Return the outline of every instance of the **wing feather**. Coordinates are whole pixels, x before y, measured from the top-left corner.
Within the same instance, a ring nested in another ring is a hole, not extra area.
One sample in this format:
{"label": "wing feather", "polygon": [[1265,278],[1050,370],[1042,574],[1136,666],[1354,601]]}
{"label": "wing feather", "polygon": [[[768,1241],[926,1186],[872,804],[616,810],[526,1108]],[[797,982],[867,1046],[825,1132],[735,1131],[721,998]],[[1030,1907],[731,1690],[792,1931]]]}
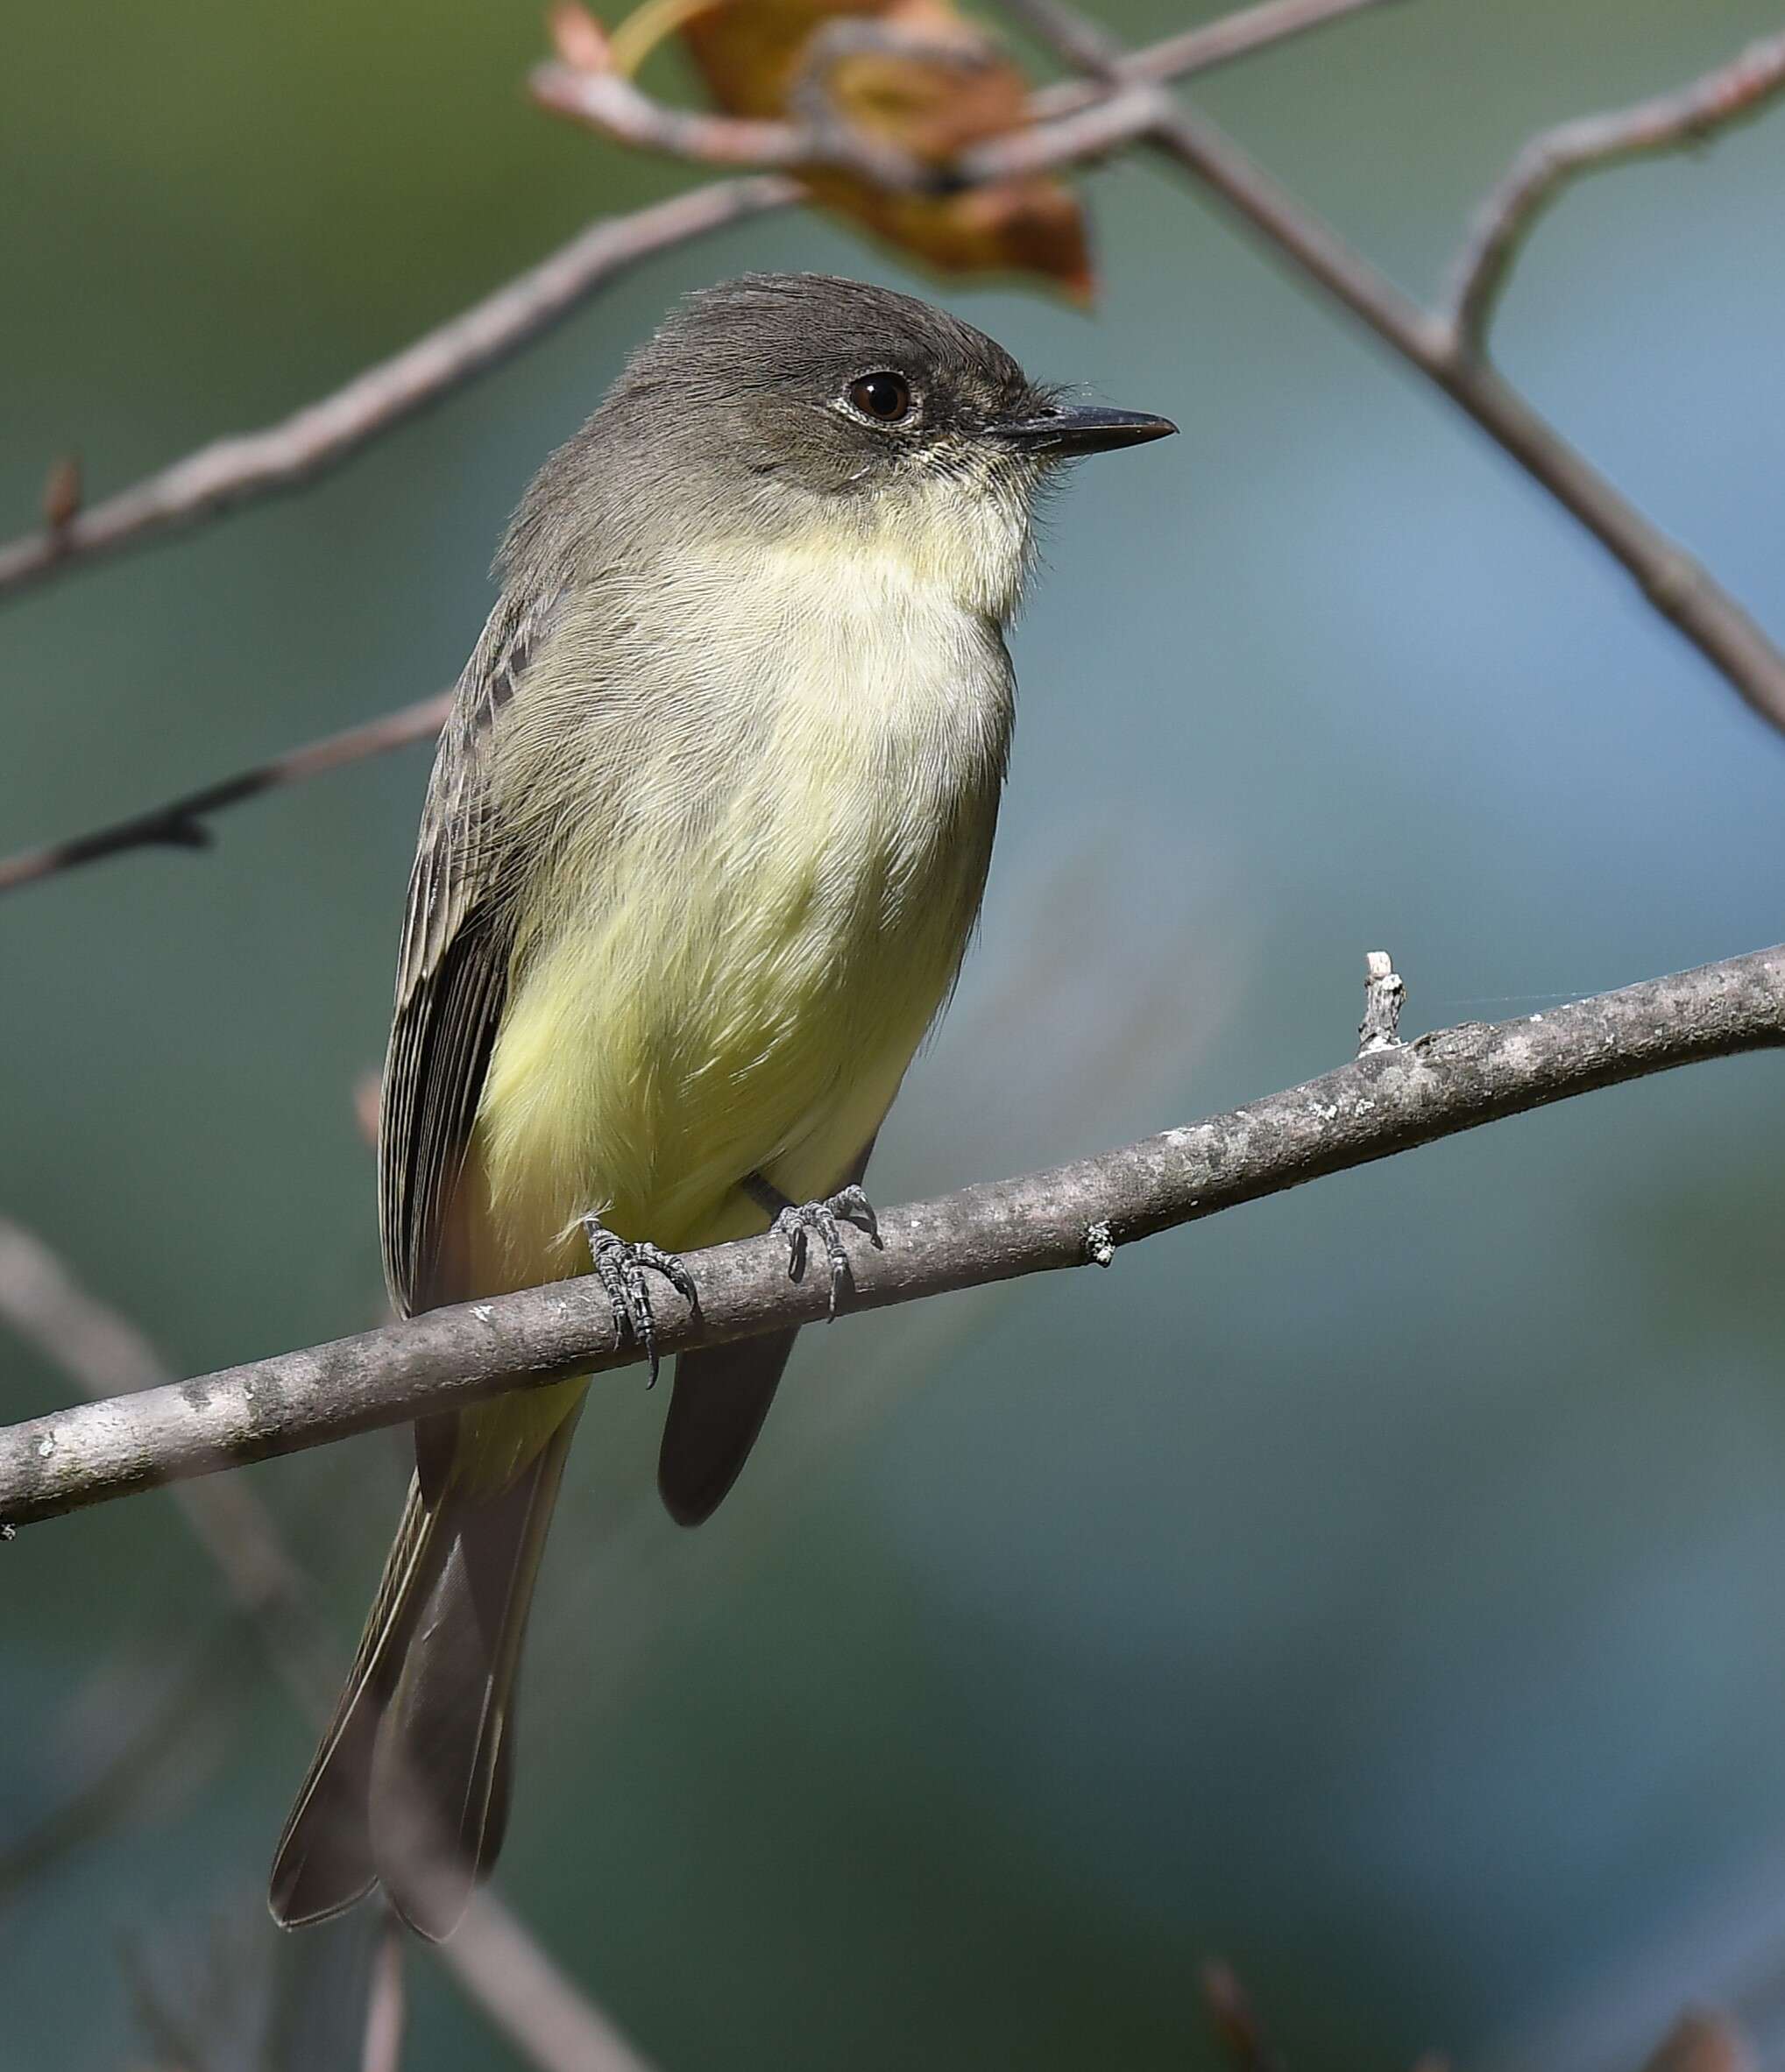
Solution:
{"label": "wing feather", "polygon": [[506,993],[511,932],[500,895],[504,858],[488,807],[488,753],[493,727],[519,689],[527,667],[555,616],[556,600],[526,605],[504,598],[492,615],[464,672],[436,753],[410,880],[398,968],[395,1008],[384,1078],[379,1144],[379,1209],[385,1268],[393,1302],[407,1315],[468,1294],[456,1284],[449,1226],[453,1193],[462,1172]]}

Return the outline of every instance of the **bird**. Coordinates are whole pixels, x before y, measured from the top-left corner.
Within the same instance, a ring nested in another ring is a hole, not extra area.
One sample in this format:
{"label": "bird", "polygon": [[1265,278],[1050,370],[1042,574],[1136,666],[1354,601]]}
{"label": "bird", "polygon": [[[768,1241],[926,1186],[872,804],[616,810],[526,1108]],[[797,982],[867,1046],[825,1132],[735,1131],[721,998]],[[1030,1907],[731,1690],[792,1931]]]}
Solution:
{"label": "bird", "polygon": [[[379,1131],[379,1226],[389,1293],[401,1315],[591,1271],[656,1377],[652,1285],[694,1294],[681,1253],[775,1227],[796,1271],[822,1247],[833,1309],[849,1278],[842,1224],[874,1230],[866,1161],[910,1062],[952,991],[981,904],[1010,742],[1016,685],[1005,639],[1032,562],[1037,505],[1066,462],[1173,433],[1166,418],[1102,407],[1029,378],[1001,345],[949,312],[882,286],[815,273],[748,273],[677,304],[525,491],[496,559],[499,596],[457,686],[426,795],[402,929]],[[570,1380],[421,1419],[408,1498],[356,1659],[275,1852],[269,1904],[283,1927],[329,1919],[373,1891],[423,1937],[449,1935],[500,1849],[511,1806],[516,1686],[528,1608],[587,1380]],[[797,1335],[790,1329],[680,1355],[660,1446],[658,1489],[673,1519],[696,1526],[723,1501],[757,1438]]]}

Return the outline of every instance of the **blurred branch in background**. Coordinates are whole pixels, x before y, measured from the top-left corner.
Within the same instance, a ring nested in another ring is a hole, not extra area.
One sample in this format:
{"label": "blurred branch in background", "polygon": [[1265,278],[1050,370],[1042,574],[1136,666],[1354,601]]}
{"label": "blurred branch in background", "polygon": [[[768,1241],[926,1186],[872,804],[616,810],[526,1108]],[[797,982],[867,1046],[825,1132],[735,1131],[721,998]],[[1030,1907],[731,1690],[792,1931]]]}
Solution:
{"label": "blurred branch in background", "polygon": [[[1626,568],[1652,606],[1696,646],[1761,718],[1785,732],[1785,657],[1732,596],[1625,499],[1482,358],[1465,328],[1423,310],[1209,123],[1161,93],[1144,140],[1190,173],[1241,216],[1268,244],[1362,320],[1378,336],[1441,387]],[[1005,0],[1006,9],[1074,67],[1119,88],[1133,54],[1057,0]],[[1654,139],[1654,148],[1704,138],[1716,124],[1746,111],[1761,88],[1750,95],[1701,95],[1692,122]],[[1785,52],[1785,38],[1751,51],[1738,65],[1765,80],[1774,51]]]}
{"label": "blurred branch in background", "polygon": [[1706,143],[1717,131],[1757,114],[1785,88],[1785,33],[1753,45],[1732,61],[1674,93],[1659,95],[1626,110],[1569,122],[1530,141],[1481,206],[1455,270],[1449,306],[1449,328],[1460,350],[1479,353],[1484,348],[1496,304],[1519,245],[1565,185],[1585,172],[1606,168],[1633,158]]}
{"label": "blurred branch in background", "polygon": [[[851,1247],[854,1307],[876,1308],[1032,1273],[1110,1261],[1121,1244],[1535,1107],[1692,1062],[1785,1045],[1785,945],[1498,1024],[1468,1024],[1371,1052],[1321,1078],[1227,1114],[1076,1163],[886,1213],[876,1248]],[[0,1518],[16,1528],[102,1501],[455,1408],[506,1389],[630,1366],[643,1355],[619,1330],[599,1284],[585,1276],[501,1298],[440,1309],[359,1335],[0,1429]],[[665,1296],[656,1338],[664,1354],[820,1319],[828,1305],[827,1276],[790,1280],[785,1241],[770,1234],[689,1255],[698,1304]]]}
{"label": "blurred branch in background", "polygon": [[207,824],[209,816],[261,795],[433,737],[443,724],[454,694],[447,689],[365,724],[325,737],[159,806],[131,815],[85,835],[57,841],[0,860],[0,895],[37,880],[135,848],[161,846],[192,850],[209,847],[215,838]]}
{"label": "blurred branch in background", "polygon": [[[649,2072],[649,2068],[606,2018],[584,1998],[492,1892],[484,1891],[451,1941],[429,1946],[476,2005],[541,2072]],[[285,1549],[272,1516],[250,1489],[232,1481],[184,1483],[170,1490],[195,1536],[217,1568],[268,1664],[308,1724],[318,1730],[329,1715],[338,1672],[334,1649],[315,1612],[308,1582]],[[168,1387],[173,1377],[141,1331],[76,1282],[53,1252],[25,1228],[0,1218],[0,1319],[43,1352],[91,1398],[113,1401]],[[215,1647],[208,1648],[139,1736],[60,1811],[0,1856],[0,1899],[124,1811],[139,1785],[127,1766],[142,1764],[188,1720],[200,1694],[194,1680],[216,1668]],[[381,2019],[400,2030],[400,2004],[379,1960],[372,1986],[387,2000]],[[369,2010],[366,2064],[372,2064],[371,2013]],[[234,1647],[233,1623],[219,1644]]]}
{"label": "blurred branch in background", "polygon": [[[827,118],[822,124],[743,120],[662,107],[606,63],[610,43],[580,8],[561,7],[554,17],[560,44],[579,60],[541,67],[533,88],[544,104],[622,138],[695,162],[804,166],[840,161],[886,187],[935,192],[1094,159],[1123,144],[1144,140],[1203,181],[1274,249],[1441,387],[1627,569],[1653,607],[1696,646],[1761,718],[1785,732],[1785,659],[1748,613],[1698,563],[1641,515],[1482,358],[1486,324],[1521,240],[1564,180],[1596,165],[1702,141],[1785,88],[1785,36],[1766,40],[1688,88],[1620,113],[1564,125],[1528,145],[1480,209],[1455,270],[1448,315],[1422,310],[1208,123],[1165,95],[1162,84],[1255,53],[1384,0],[1273,0],[1131,53],[1054,0],[1006,0],[1010,11],[1093,81],[1063,83],[1029,97],[1030,124],[948,162],[890,164],[886,145]],[[538,336],[634,259],[804,196],[792,181],[768,177],[714,187],[592,227],[554,256],[335,393],[264,432],[216,442],[81,515],[72,463],[57,463],[46,489],[46,529],[0,549],[0,597],[76,564],[223,513],[262,494],[301,484]],[[444,698],[422,701],[98,829],[0,859],[0,893],[140,846],[205,847],[208,816],[265,792],[429,737],[439,725]]]}

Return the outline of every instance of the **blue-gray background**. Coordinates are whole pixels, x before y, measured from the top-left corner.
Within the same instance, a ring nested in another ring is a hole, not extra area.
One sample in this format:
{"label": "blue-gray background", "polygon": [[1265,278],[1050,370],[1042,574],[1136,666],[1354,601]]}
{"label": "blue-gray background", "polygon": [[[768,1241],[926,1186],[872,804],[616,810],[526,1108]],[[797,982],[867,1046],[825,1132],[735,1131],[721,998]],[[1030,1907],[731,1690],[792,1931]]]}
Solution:
{"label": "blue-gray background", "polygon": [[[1625,2066],[1688,1997],[1733,1997],[1770,2039],[1785,1974],[1785,1275],[1780,1262],[1781,1068],[1759,1057],[1611,1093],[1230,1215],[1084,1272],[810,1333],[757,1461],[708,1530],[679,1536],[648,1489],[662,1397],[607,1384],[584,1429],[535,1628],[506,1892],[560,1959],[669,2068],[1181,2067],[1207,2061],[1194,1966],[1225,1952],[1302,2067],[1391,2067],[1435,2044],[1471,2067]],[[1366,949],[1388,946],[1411,985],[1410,1026],[1503,1015],[1773,941],[1781,930],[1785,752],[1594,547],[1441,401],[1281,275],[1169,173],[1136,161],[1092,185],[1104,291],[1094,319],[1002,287],[946,292],[1037,371],[1179,419],[1179,441],[1085,470],[1055,513],[1045,574],[1016,640],[1024,718],[981,944],[882,1143],[876,1192],[888,1202],[1083,1152],[1293,1082],[1348,1053]],[[686,182],[530,113],[518,83],[542,42],[532,5],[63,2],[11,11],[0,89],[0,513],[22,530],[51,457],[78,445],[101,494],[215,434],[268,421],[400,345],[594,216]],[[144,853],[28,891],[0,913],[0,1209],[36,1227],[187,1372],[330,1336],[379,1314],[371,1177],[351,1093],[380,1054],[394,933],[426,757],[417,749],[241,809],[209,857]],[[308,492],[11,604],[0,617],[4,845],[68,832],[428,691],[454,675],[487,607],[486,559],[517,490],[675,293],[747,265],[832,267],[925,286],[829,223],[789,216],[646,265],[538,348]],[[1619,484],[1785,631],[1784,115],[1696,158],[1613,173],[1570,195],[1521,264],[1498,336],[1506,368]],[[1201,83],[1200,100],[1413,289],[1434,287],[1473,196],[1534,127],[1681,81],[1779,21],[1764,0],[1416,0]],[[119,1821],[0,1913],[0,2066],[120,2063],[134,2045],[129,1969],[178,1984],[220,1962],[244,1992],[275,1963],[259,1882],[307,1736],[247,1647],[238,1679]],[[223,1614],[217,1584],[162,1499],[35,1529],[1,1553],[0,1835],[21,1835],[80,1784]],[[323,1588],[345,1659],[400,1491],[401,1446],[384,1435],[251,1473]],[[513,2062],[433,1968],[418,1965],[414,2066]],[[66,1400],[67,1383],[6,1341],[0,1405],[12,1418]],[[1118,25],[1142,36],[1185,18],[1151,0]]]}

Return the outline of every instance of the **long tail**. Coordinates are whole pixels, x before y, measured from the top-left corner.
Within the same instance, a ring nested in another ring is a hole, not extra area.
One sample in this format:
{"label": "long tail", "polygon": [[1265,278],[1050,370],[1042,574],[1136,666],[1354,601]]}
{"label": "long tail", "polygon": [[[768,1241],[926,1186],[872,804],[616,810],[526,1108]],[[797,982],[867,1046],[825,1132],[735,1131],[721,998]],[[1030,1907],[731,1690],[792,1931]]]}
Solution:
{"label": "long tail", "polygon": [[269,1899],[274,1919],[288,1928],[330,1918],[381,1884],[396,1913],[421,1934],[436,1941],[450,1934],[500,1849],[508,1813],[516,1675],[540,1559],[577,1418],[573,1411],[511,1486],[477,1501],[448,1484],[429,1503],[414,1482],[342,1701],[307,1774],[275,1854]]}

